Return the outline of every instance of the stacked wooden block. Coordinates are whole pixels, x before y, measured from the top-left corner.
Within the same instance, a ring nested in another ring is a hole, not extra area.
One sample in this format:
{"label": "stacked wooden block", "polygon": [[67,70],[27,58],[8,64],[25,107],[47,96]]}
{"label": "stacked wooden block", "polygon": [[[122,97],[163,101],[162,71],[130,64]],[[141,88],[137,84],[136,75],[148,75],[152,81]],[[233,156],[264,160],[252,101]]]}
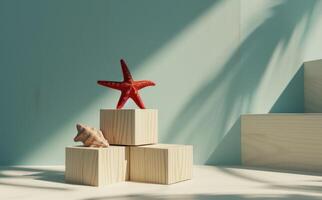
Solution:
{"label": "stacked wooden block", "polygon": [[154,109],[124,109],[120,110],[111,109],[100,111],[100,128],[111,146],[107,148],[66,147],[66,166],[65,179],[67,182],[81,184],[98,186],[127,180],[131,181],[164,184],[170,184],[186,180],[191,179],[192,175],[193,155],[193,148],[189,145],[163,144],[158,144],[158,111]]}

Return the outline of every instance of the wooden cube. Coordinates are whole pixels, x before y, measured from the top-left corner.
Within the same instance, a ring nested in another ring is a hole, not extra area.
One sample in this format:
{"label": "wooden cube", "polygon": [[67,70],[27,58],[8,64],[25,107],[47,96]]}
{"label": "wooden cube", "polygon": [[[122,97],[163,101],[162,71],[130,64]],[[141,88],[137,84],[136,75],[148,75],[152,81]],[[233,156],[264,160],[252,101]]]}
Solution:
{"label": "wooden cube", "polygon": [[158,110],[152,109],[104,109],[100,111],[100,128],[103,132],[104,136],[110,144],[125,145],[136,145],[153,144],[158,142]]}
{"label": "wooden cube", "polygon": [[132,181],[153,183],[166,184],[170,184],[190,179],[192,178],[193,152],[193,147],[190,145],[159,144],[158,144],[153,145],[139,146],[134,146],[130,147],[130,180]]}
{"label": "wooden cube", "polygon": [[88,185],[97,186],[106,185],[112,183],[124,181],[129,178],[128,171],[128,165],[127,161],[129,154],[128,148],[119,146],[111,146],[107,148],[97,148],[77,146],[78,147],[66,147],[65,172],[65,181],[71,183]]}

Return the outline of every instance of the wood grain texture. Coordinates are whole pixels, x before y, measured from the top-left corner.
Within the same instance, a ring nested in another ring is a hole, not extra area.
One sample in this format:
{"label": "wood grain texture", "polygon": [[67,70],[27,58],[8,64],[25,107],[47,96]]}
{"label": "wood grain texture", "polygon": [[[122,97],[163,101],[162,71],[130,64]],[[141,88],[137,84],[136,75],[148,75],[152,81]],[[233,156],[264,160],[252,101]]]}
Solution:
{"label": "wood grain texture", "polygon": [[242,161],[243,165],[285,169],[293,170],[312,171],[322,172],[322,114],[264,114],[262,115],[243,115],[241,118],[241,147]]}
{"label": "wood grain texture", "polygon": [[193,152],[193,147],[190,145],[183,145],[161,144],[157,144],[153,145],[139,146],[134,147],[130,147],[130,180],[132,181],[152,183],[165,184],[170,184],[190,179],[192,178]]}
{"label": "wood grain texture", "polygon": [[86,185],[99,186],[105,185],[117,182],[125,181],[128,175],[128,171],[127,166],[128,166],[126,152],[126,147],[116,146],[111,146],[107,148],[78,147],[66,147],[66,157],[65,164],[66,168],[65,173],[65,181],[71,183],[82,184]]}
{"label": "wood grain texture", "polygon": [[105,109],[100,111],[100,128],[103,132],[104,136],[110,144],[125,145],[136,145],[153,144],[158,142],[158,110],[152,109]]}
{"label": "wood grain texture", "polygon": [[322,60],[314,60],[316,61],[305,62],[304,65],[304,104],[305,112],[310,113],[322,113]]}

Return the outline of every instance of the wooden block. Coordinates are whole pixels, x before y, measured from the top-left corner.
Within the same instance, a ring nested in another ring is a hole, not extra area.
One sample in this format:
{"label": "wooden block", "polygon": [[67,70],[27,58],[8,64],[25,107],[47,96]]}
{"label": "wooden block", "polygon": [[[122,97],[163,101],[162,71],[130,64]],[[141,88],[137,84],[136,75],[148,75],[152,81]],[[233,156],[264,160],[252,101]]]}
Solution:
{"label": "wooden block", "polygon": [[109,184],[117,182],[125,181],[129,177],[128,170],[128,165],[127,161],[128,155],[128,148],[119,146],[111,146],[107,148],[97,148],[77,146],[78,147],[66,147],[65,172],[65,181],[71,183],[89,185],[96,186],[100,186]]}
{"label": "wooden block", "polygon": [[193,147],[190,145],[157,144],[156,144],[154,145],[138,146],[134,146],[130,147],[130,180],[132,181],[153,183],[166,184],[170,184],[190,179],[192,178],[193,152]]}
{"label": "wooden block", "polygon": [[294,170],[322,172],[322,114],[264,114],[262,115],[243,115],[241,119],[241,131],[242,163],[249,166],[257,166],[270,168]]}
{"label": "wooden block", "polygon": [[100,128],[103,132],[104,136],[110,144],[125,145],[136,145],[153,144],[158,142],[158,111],[154,109],[105,109],[100,111]]}
{"label": "wooden block", "polygon": [[304,65],[304,104],[305,112],[310,113],[322,113],[322,60],[314,60],[316,61],[305,62]]}

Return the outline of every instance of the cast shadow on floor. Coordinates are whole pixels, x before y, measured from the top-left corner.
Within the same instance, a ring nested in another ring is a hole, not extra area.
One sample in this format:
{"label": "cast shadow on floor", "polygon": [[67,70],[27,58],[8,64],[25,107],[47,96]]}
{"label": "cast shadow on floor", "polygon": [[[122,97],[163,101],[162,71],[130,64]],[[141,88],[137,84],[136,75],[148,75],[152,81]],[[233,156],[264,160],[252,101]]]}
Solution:
{"label": "cast shadow on floor", "polygon": [[14,186],[19,187],[30,188],[56,190],[70,190],[64,187],[50,186],[43,186],[43,184],[34,185],[28,184],[15,183],[11,182],[7,182],[3,181],[3,179],[8,179],[12,178],[19,179],[29,179],[43,181],[55,183],[65,183],[64,178],[64,171],[62,170],[57,170],[41,169],[30,167],[24,167],[15,166],[11,167],[7,167],[1,168],[0,173],[0,177],[2,181],[0,181],[0,185],[6,186]]}

